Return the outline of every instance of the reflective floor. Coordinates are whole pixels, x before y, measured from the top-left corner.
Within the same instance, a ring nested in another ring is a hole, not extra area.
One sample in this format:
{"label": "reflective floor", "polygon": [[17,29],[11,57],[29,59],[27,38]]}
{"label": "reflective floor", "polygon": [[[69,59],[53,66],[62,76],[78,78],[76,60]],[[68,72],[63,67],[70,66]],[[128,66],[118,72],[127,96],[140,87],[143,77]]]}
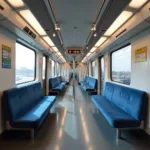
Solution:
{"label": "reflective floor", "polygon": [[112,128],[101,114],[100,112],[97,112],[95,107],[90,98],[86,93],[82,91],[80,87],[76,84],[76,99],[74,102],[72,99],[72,86],[68,86],[64,92],[59,96],[58,95],[57,101],[52,109],[50,114],[45,121],[41,127],[36,131],[35,140],[30,140],[28,132],[20,131],[13,131],[5,132],[0,138],[0,150],[60,150],[146,150],[150,149],[150,137],[142,131],[123,131],[122,136],[123,140],[116,140],[116,130]]}

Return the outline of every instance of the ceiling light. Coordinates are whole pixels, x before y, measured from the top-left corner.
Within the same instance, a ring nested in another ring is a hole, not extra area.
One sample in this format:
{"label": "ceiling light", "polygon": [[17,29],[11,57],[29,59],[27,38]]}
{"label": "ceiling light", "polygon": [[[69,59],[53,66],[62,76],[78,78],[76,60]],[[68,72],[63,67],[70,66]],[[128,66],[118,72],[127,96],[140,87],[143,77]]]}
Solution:
{"label": "ceiling light", "polygon": [[94,37],[97,37],[97,33],[94,33]]}
{"label": "ceiling light", "polygon": [[93,47],[90,51],[92,54],[97,48],[97,47]]}
{"label": "ceiling light", "polygon": [[24,5],[23,1],[21,0],[6,0],[14,7],[23,7]]}
{"label": "ceiling light", "polygon": [[97,47],[101,46],[103,43],[107,38],[105,37],[101,37],[95,45]]}
{"label": "ceiling light", "polygon": [[92,31],[96,31],[96,24],[92,24],[91,32]]}
{"label": "ceiling light", "polygon": [[59,52],[58,51],[57,47],[52,47],[52,48],[55,52]]}
{"label": "ceiling light", "polygon": [[60,31],[60,25],[59,24],[55,24],[55,29],[56,31]]}
{"label": "ceiling light", "polygon": [[37,31],[39,35],[44,36],[42,35],[46,35],[46,33],[42,27],[34,16],[30,10],[21,10],[20,13],[25,20]]}
{"label": "ceiling light", "polygon": [[49,45],[50,46],[52,47],[55,46],[51,39],[47,36],[44,36],[43,38]]}
{"label": "ceiling light", "polygon": [[59,52],[56,54],[61,55],[61,53]]}
{"label": "ceiling light", "polygon": [[91,55],[93,53],[89,53],[86,55],[87,57]]}
{"label": "ceiling light", "polygon": [[132,0],[129,5],[130,7],[135,8],[139,8],[143,6],[147,1],[148,0]]}
{"label": "ceiling light", "polygon": [[57,34],[53,33],[53,37],[56,37],[56,35]]}
{"label": "ceiling light", "polygon": [[131,17],[133,13],[128,11],[123,11],[119,16],[110,27],[105,33],[104,35],[106,36],[110,36],[122,25]]}

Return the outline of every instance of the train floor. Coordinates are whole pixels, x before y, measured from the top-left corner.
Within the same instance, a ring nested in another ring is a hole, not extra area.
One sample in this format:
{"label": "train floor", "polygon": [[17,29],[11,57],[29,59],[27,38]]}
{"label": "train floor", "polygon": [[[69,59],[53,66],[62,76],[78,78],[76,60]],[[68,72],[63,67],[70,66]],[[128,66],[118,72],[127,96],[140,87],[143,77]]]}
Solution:
{"label": "train floor", "polygon": [[72,85],[68,85],[68,86],[62,94],[57,97],[57,100],[49,115],[45,121],[42,125],[36,132],[34,140],[31,140],[27,131],[10,131],[4,132],[0,138],[0,150],[150,150],[150,138],[145,132],[141,131],[123,131],[121,140],[116,140],[116,130],[111,127],[105,119],[100,112],[97,111],[94,105],[91,100],[90,95],[84,92],[76,82],[75,90],[76,92],[76,100],[72,100]]}

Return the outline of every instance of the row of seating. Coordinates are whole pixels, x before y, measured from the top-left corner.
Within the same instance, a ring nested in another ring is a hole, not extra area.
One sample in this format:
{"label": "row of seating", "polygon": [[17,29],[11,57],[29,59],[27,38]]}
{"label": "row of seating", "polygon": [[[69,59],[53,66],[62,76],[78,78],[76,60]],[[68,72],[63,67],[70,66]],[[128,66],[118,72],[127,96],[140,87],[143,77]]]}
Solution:
{"label": "row of seating", "polygon": [[49,113],[51,108],[56,100],[56,96],[44,96],[43,91],[41,84],[41,82],[37,82],[35,83],[29,84],[25,86],[19,87],[14,88],[9,90],[4,91],[3,96],[3,103],[4,115],[4,119],[7,123],[7,128],[9,129],[13,128],[18,129],[23,129],[30,130],[31,132],[31,136],[34,137],[34,129],[38,128],[42,123],[46,117]]}
{"label": "row of seating", "polygon": [[146,93],[146,92],[127,87],[119,85],[112,83],[107,82],[105,86],[105,88],[103,96],[94,95],[92,96],[92,100],[96,106],[99,111],[103,114],[106,119],[113,128],[117,128],[117,137],[120,138],[121,136],[121,130],[131,128],[138,128],[142,127],[143,123],[144,122],[146,118],[147,108],[148,97]]}
{"label": "row of seating", "polygon": [[49,92],[58,92],[58,93],[62,91],[63,91],[63,90],[67,84],[67,82],[62,80],[62,77],[60,76],[58,77],[50,78],[49,81]]}
{"label": "row of seating", "polygon": [[84,90],[85,91],[90,92],[97,91],[97,79],[96,79],[92,77],[86,76],[84,81],[79,82],[81,86]]}

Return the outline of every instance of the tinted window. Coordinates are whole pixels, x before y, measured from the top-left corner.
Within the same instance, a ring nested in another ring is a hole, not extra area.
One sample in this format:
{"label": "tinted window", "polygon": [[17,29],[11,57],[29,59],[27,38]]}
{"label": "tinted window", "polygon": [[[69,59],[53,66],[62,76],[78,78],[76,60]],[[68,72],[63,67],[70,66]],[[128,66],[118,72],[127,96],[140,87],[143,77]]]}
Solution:
{"label": "tinted window", "polygon": [[47,57],[43,56],[43,65],[42,76],[44,80],[46,76],[46,58]]}
{"label": "tinted window", "polygon": [[18,43],[16,43],[16,84],[19,84],[32,81],[35,80],[35,53],[34,51]]}
{"label": "tinted window", "polygon": [[52,71],[52,77],[56,76],[55,75],[55,63],[52,59],[51,63]]}
{"label": "tinted window", "polygon": [[104,74],[105,76],[104,71],[104,58],[101,58],[100,61],[101,69],[100,67],[101,73],[100,77],[101,75],[101,86],[100,84],[101,88],[101,92],[100,90],[101,94],[103,94],[104,84],[105,86]]}
{"label": "tinted window", "polygon": [[131,79],[130,77],[131,73],[131,45],[127,46],[123,48],[112,53],[112,59],[111,57],[112,62],[110,63],[112,63],[111,76],[112,81],[121,82],[119,83],[130,85]]}

